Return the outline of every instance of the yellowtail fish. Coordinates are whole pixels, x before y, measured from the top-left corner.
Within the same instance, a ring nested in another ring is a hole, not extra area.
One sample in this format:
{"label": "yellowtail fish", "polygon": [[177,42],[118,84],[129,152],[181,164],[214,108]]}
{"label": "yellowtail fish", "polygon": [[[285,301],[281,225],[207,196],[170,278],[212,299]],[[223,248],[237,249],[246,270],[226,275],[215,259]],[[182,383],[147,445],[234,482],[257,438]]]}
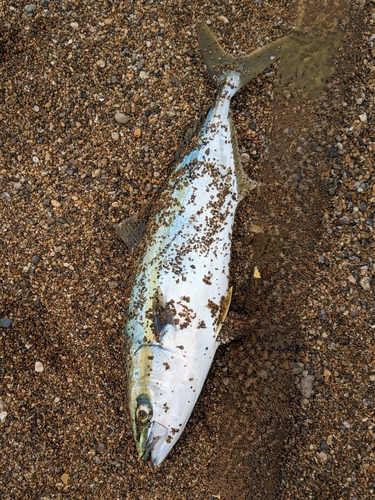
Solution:
{"label": "yellowtail fish", "polygon": [[216,99],[199,134],[197,147],[176,166],[159,200],[160,211],[150,217],[141,236],[141,224],[136,225],[134,218],[120,224],[116,227],[125,242],[134,244],[140,239],[125,330],[127,346],[127,388],[131,422],[138,453],[145,461],[149,456],[154,466],[159,465],[175,445],[191,415],[204,383],[219,343],[219,332],[228,312],[232,290],[229,286],[229,267],[231,251],[231,237],[236,207],[254,183],[245,175],[241,165],[235,133],[230,114],[230,100],[240,88],[270,65],[278,56],[283,45],[282,39],[257,50],[248,56],[235,58],[225,52],[205,23],[198,27],[199,42],[208,71],[217,87]]}

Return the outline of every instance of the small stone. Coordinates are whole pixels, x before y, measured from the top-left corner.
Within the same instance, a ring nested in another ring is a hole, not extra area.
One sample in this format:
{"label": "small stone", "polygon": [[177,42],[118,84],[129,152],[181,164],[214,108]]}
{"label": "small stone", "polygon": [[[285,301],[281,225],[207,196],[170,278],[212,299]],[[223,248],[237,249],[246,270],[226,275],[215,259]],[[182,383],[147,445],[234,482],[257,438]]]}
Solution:
{"label": "small stone", "polygon": [[299,362],[294,362],[296,363],[293,363],[292,371],[294,375],[300,374],[304,369],[304,364]]}
{"label": "small stone", "polygon": [[307,399],[311,398],[312,393],[313,383],[315,379],[314,375],[308,375],[300,381],[300,391],[303,397]]}
{"label": "small stone", "polygon": [[244,383],[244,385],[246,389],[255,382],[255,379],[253,378],[247,378]]}
{"label": "small stone", "polygon": [[33,108],[35,112],[39,112],[40,110],[39,106],[35,105],[34,104]]}
{"label": "small stone", "polygon": [[370,279],[367,275],[360,280],[360,284],[363,289],[363,290],[368,291],[371,289],[370,283]]}
{"label": "small stone", "polygon": [[105,444],[101,443],[99,443],[97,447],[97,451],[99,452],[103,452],[105,449]]}
{"label": "small stone", "polygon": [[11,319],[0,318],[0,327],[7,328],[11,326],[13,322],[13,320]]}
{"label": "small stone", "polygon": [[37,264],[40,260],[41,259],[39,255],[34,255],[32,258],[32,264]]}
{"label": "small stone", "polygon": [[105,61],[101,60],[97,60],[99,61],[96,61],[97,66],[102,69],[104,68],[106,64],[105,65]]}
{"label": "small stone", "polygon": [[122,124],[126,124],[130,119],[130,117],[122,113],[118,112],[115,113],[115,118],[116,122]]}
{"label": "small stone", "polygon": [[224,24],[228,24],[229,22],[229,21],[225,16],[221,15],[219,17],[218,15],[218,20],[222,21]]}
{"label": "small stone", "polygon": [[332,374],[330,371],[331,370],[325,369],[323,373],[324,382],[328,382],[328,381]]}
{"label": "small stone", "polygon": [[111,135],[113,141],[118,141],[120,137],[118,132],[112,132]]}
{"label": "small stone", "polygon": [[244,163],[248,163],[250,160],[250,155],[247,153],[242,153],[240,156],[241,162]]}
{"label": "small stone", "polygon": [[359,205],[359,207],[358,207],[361,212],[363,213],[365,212],[367,208],[367,204],[366,203],[362,201]]}
{"label": "small stone", "polygon": [[279,364],[280,369],[287,371],[289,370],[290,366],[289,361],[286,360]]}
{"label": "small stone", "polygon": [[71,25],[70,26],[74,29],[78,29],[79,25],[77,22],[73,22],[69,24]]}
{"label": "small stone", "polygon": [[62,473],[61,480],[65,486],[66,485],[67,485],[69,479],[69,475],[68,473],[64,473],[63,475]]}
{"label": "small stone", "polygon": [[61,203],[59,201],[55,200],[51,200],[51,203],[53,207],[57,208],[61,206]]}
{"label": "small stone", "polygon": [[359,120],[360,118],[361,122],[366,123],[367,121],[367,115],[368,114],[364,113],[359,115]]}
{"label": "small stone", "polygon": [[142,70],[141,72],[140,70],[139,77],[144,80],[148,78],[148,74],[144,71]]}
{"label": "small stone", "polygon": [[113,281],[111,282],[109,282],[109,287],[110,289],[114,289],[118,287],[119,286],[119,282]]}
{"label": "small stone", "polygon": [[327,311],[325,309],[321,309],[320,312],[320,319],[322,320],[326,320],[327,318]]}
{"label": "small stone", "polygon": [[37,6],[36,4],[27,4],[24,8],[27,13],[32,13],[36,10]]}
{"label": "small stone", "polygon": [[142,133],[141,129],[140,128],[136,128],[134,131],[134,137],[139,138],[141,137]]}
{"label": "small stone", "polygon": [[350,223],[350,219],[349,217],[344,215],[345,216],[340,217],[338,220],[340,224],[344,225],[348,225]]}
{"label": "small stone", "polygon": [[353,284],[357,283],[356,282],[356,278],[354,276],[350,275],[348,278],[348,281]]}
{"label": "small stone", "polygon": [[322,451],[319,453],[318,454],[319,458],[321,462],[325,463],[328,459],[328,457],[326,453]]}
{"label": "small stone", "polygon": [[99,456],[97,454],[95,457],[94,455],[94,460],[95,464],[99,465],[101,462],[101,460]]}
{"label": "small stone", "polygon": [[44,367],[42,363],[38,361],[35,364],[35,371],[39,373],[42,373],[44,371]]}
{"label": "small stone", "polygon": [[4,421],[7,416],[8,415],[6,411],[2,411],[1,413],[0,411],[0,421]]}

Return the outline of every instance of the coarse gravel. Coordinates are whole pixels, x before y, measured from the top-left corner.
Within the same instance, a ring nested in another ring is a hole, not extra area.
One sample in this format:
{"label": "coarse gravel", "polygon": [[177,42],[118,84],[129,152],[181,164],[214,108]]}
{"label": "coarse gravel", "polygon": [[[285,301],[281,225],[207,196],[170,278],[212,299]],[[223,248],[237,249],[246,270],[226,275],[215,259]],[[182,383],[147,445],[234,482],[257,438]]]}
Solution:
{"label": "coarse gravel", "polygon": [[[41,0],[36,3],[0,1],[0,500],[121,499],[167,500],[192,499],[251,500],[255,499],[368,500],[375,495],[375,239],[375,138],[373,116],[375,81],[375,3],[368,0],[215,0],[211,2],[150,0],[98,1]],[[317,34],[315,55],[332,40],[324,35],[337,25],[342,36],[330,62],[334,71],[317,96],[279,84],[277,64],[255,79],[233,99],[232,107],[243,167],[260,184],[239,206],[233,238],[231,273],[233,292],[231,310],[222,334],[235,335],[237,340],[220,347],[192,416],[180,440],[162,465],[155,469],[137,458],[128,418],[123,330],[128,287],[127,280],[135,256],[118,239],[112,225],[151,206],[176,160],[194,144],[195,130],[215,94],[199,50],[195,27],[204,19],[228,51],[238,56],[294,31]]]}

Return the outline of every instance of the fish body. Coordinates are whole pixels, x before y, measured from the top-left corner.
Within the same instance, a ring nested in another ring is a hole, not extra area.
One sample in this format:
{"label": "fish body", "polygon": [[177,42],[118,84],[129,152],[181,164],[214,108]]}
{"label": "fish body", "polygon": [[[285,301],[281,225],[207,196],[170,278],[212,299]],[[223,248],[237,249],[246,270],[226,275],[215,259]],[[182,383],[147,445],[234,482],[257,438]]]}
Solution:
{"label": "fish body", "polygon": [[278,49],[276,45],[266,51],[258,51],[245,58],[235,59],[224,52],[207,26],[201,24],[198,34],[203,54],[210,74],[219,83],[216,99],[199,134],[198,146],[177,165],[160,197],[159,204],[162,208],[150,218],[141,239],[128,308],[128,318],[125,330],[127,345],[128,400],[135,441],[139,455],[145,460],[150,456],[154,467],[162,462],[179,438],[195,406],[219,344],[218,335],[230,305],[229,270],[232,232],[236,207],[251,185],[241,167],[235,134],[230,114],[230,100],[239,88],[270,64]]}

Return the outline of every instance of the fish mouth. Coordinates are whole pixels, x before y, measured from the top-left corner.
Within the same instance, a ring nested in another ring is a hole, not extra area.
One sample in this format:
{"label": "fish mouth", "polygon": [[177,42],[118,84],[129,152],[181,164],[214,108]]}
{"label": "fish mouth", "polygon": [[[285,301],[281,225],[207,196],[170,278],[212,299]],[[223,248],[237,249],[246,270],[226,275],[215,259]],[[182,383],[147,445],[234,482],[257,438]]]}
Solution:
{"label": "fish mouth", "polygon": [[155,421],[154,420],[151,427],[142,459],[146,460],[150,457],[153,466],[155,467],[159,465],[164,459],[168,454],[170,450],[170,446],[167,442],[168,430],[165,426]]}

